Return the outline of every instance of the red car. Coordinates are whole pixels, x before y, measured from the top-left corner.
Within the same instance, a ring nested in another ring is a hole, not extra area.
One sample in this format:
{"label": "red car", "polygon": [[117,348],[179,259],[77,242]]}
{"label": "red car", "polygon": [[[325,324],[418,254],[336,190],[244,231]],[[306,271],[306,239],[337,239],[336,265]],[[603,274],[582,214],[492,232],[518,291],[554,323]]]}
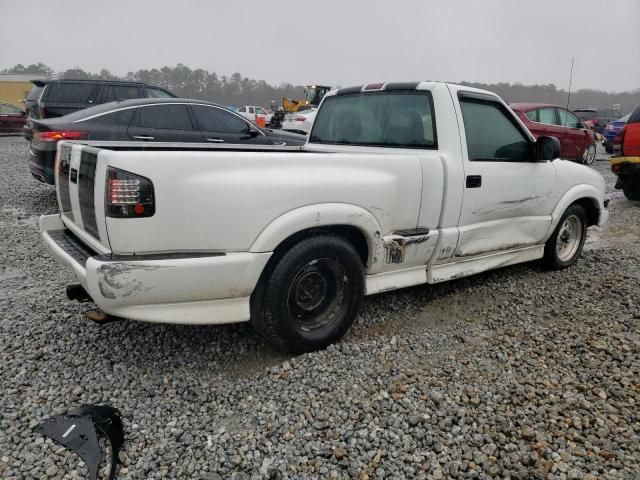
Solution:
{"label": "red car", "polygon": [[0,133],[22,133],[26,120],[26,112],[22,109],[12,104],[0,102]]}
{"label": "red car", "polygon": [[594,163],[596,152],[595,133],[585,126],[577,115],[563,107],[549,104],[529,103],[514,103],[509,105],[536,138],[540,136],[554,136],[560,141],[561,145],[560,157],[588,164]]}
{"label": "red car", "polygon": [[616,188],[623,190],[625,196],[631,200],[640,201],[640,105],[638,105],[623,128],[619,131],[614,140],[613,145],[613,155],[610,159],[612,170],[618,177]]}

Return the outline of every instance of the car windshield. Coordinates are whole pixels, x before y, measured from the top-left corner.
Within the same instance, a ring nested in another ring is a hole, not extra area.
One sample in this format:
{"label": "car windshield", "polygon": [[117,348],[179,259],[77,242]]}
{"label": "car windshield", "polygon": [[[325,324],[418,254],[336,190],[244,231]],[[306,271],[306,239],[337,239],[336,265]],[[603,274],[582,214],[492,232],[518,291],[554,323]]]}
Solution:
{"label": "car windshield", "polygon": [[361,93],[331,96],[326,98],[315,119],[310,141],[315,143],[349,145],[415,148],[436,148],[436,141],[431,94],[427,91],[398,91],[393,92]]}
{"label": "car windshield", "polygon": [[591,120],[595,118],[596,116],[596,112],[594,111],[575,111],[576,115],[583,121]]}

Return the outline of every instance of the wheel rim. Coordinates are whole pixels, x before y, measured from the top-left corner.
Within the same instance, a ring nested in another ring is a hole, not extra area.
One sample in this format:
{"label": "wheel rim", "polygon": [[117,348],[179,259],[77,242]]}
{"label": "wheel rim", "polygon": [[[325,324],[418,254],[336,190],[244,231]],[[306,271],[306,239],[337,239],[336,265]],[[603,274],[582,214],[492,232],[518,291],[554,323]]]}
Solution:
{"label": "wheel rim", "polygon": [[594,145],[592,143],[585,151],[583,155],[583,159],[586,164],[592,164],[595,159],[596,153],[596,149]]}
{"label": "wheel rim", "polygon": [[297,272],[289,288],[287,300],[288,310],[296,328],[304,332],[309,332],[324,328],[341,318],[348,308],[347,300],[349,287],[348,278],[344,269],[339,263],[331,259],[321,258],[309,262]]}
{"label": "wheel rim", "polygon": [[582,223],[576,215],[571,215],[565,219],[559,231],[556,246],[556,253],[559,260],[563,262],[570,260],[576,254],[581,242],[583,228]]}

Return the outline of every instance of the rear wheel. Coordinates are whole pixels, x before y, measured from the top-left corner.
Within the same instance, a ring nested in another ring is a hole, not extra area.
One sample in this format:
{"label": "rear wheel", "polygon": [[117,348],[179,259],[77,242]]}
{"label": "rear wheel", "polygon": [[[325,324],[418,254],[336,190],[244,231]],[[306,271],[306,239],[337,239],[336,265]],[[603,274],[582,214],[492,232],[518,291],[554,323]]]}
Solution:
{"label": "rear wheel", "polygon": [[623,192],[626,198],[630,200],[640,200],[640,177],[633,177],[631,178],[624,178],[622,181],[622,186]]}
{"label": "rear wheel", "polygon": [[583,163],[589,165],[593,164],[595,160],[596,156],[596,147],[595,143],[590,144],[585,150],[583,154]]}
{"label": "rear wheel", "polygon": [[302,240],[284,254],[267,277],[262,280],[255,293],[252,303],[252,322],[256,330],[277,346],[295,353],[299,353],[321,349],[338,340],[346,333],[356,316],[364,293],[364,273],[361,259],[354,247],[343,238],[329,235],[319,235]]}
{"label": "rear wheel", "polygon": [[544,261],[547,266],[552,269],[562,269],[567,268],[576,262],[582,250],[586,238],[587,228],[587,219],[585,211],[583,207],[579,205],[572,205],[565,211],[552,235],[547,242],[545,246]]}

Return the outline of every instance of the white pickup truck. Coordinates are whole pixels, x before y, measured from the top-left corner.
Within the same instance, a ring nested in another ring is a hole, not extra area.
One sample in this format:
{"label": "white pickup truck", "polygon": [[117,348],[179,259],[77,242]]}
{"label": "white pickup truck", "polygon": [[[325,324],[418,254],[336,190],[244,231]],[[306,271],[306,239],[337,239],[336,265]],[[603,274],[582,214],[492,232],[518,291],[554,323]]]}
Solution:
{"label": "white pickup truck", "polygon": [[371,84],[331,91],[323,100],[305,147],[230,147],[176,144],[60,142],[55,171],[60,214],[40,217],[42,237],[55,258],[74,271],[80,283],[69,291],[70,297],[91,299],[110,316],[153,322],[211,324],[251,321],[257,330],[277,345],[298,352],[321,348],[339,339],[353,323],[363,296],[420,284],[441,282],[508,265],[541,259],[552,269],[571,266],[581,253],[588,226],[603,224],[607,218],[604,178],[588,167],[556,159],[560,146],[554,137],[542,137],[536,140],[500,98],[487,91],[438,82]]}

